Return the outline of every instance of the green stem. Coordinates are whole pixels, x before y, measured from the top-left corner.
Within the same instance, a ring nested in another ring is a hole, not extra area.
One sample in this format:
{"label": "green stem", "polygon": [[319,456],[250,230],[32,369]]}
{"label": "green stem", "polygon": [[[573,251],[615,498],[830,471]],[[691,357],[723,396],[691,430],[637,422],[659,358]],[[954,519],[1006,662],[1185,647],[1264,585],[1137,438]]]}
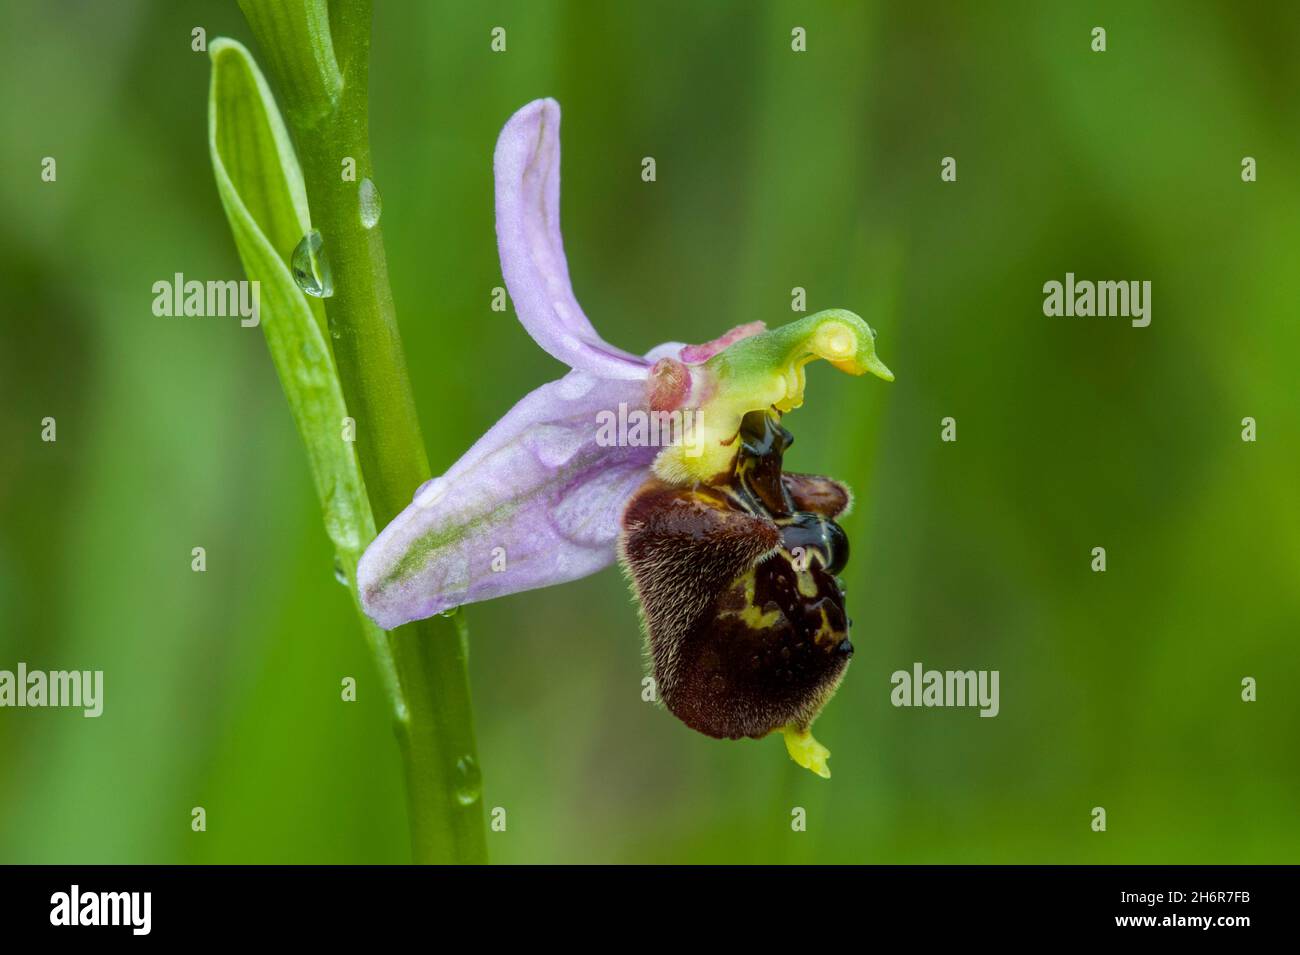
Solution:
{"label": "green stem", "polygon": [[[395,314],[380,225],[365,226],[360,215],[359,186],[372,172],[368,130],[368,80],[371,0],[334,0],[324,25],[321,0],[241,0],[241,5],[262,45],[282,48],[268,57],[273,72],[290,71],[294,77],[277,77],[288,98],[287,121],[303,171],[314,228],[321,233],[333,274],[334,292],[325,306],[344,397],[356,425],[357,451],[376,527],[383,527],[409,503],[415,490],[430,474]],[[434,618],[402,627],[388,634],[405,708],[396,721],[406,775],[414,861],[420,862],[486,862],[485,828],[468,680],[463,614],[454,621]],[[327,74],[320,83],[302,75],[304,64]],[[344,179],[344,160],[354,161],[355,177]],[[282,49],[287,43],[299,43],[297,55]],[[341,81],[332,73],[331,50]]]}

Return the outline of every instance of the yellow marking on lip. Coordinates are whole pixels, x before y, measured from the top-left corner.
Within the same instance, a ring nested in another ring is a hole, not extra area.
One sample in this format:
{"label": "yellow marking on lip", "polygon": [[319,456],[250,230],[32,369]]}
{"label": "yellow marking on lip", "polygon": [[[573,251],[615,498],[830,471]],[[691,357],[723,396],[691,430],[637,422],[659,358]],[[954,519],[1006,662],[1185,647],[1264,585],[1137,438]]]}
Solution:
{"label": "yellow marking on lip", "polygon": [[[803,596],[810,598],[818,597],[820,589],[810,570],[804,569],[796,571],[797,575],[797,588],[799,593]],[[804,554],[809,559],[811,559],[811,554]]]}
{"label": "yellow marking on lip", "polygon": [[724,611],[719,615],[739,618],[749,629],[762,630],[772,627],[783,617],[783,613],[778,609],[765,613],[755,606],[756,579],[754,569],[750,569],[743,579],[745,590],[745,607],[739,611],[730,610]]}

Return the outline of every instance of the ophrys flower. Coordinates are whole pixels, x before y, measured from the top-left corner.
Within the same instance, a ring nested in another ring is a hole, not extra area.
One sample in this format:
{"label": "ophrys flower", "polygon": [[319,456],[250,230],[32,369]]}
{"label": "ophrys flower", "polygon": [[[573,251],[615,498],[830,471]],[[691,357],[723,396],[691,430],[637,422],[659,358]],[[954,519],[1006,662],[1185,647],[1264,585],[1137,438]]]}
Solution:
{"label": "ophrys flower", "polygon": [[[522,325],[540,346],[572,370],[525,396],[446,472],[418,489],[411,504],[379,534],[358,565],[358,586],[365,611],[387,629],[464,604],[584,577],[612,563],[620,551],[642,608],[657,681],[666,705],[689,725],[713,736],[759,736],[782,728],[795,760],[826,775],[825,752],[812,741],[807,728],[838,683],[851,650],[836,573],[847,555],[847,542],[833,519],[848,505],[848,491],[828,479],[781,474],[781,453],[789,440],[778,417],[803,403],[806,364],[819,357],[852,374],[892,375],[874,354],[875,334],[857,314],[835,308],[768,331],[761,322],[746,323],[703,345],[662,344],[640,357],[605,342],[584,314],[572,291],[559,226],[559,106],[549,98],[525,105],[503,128],[495,152],[496,224],[503,277]],[[676,440],[667,446],[609,439],[600,422],[631,414],[676,425]]]}

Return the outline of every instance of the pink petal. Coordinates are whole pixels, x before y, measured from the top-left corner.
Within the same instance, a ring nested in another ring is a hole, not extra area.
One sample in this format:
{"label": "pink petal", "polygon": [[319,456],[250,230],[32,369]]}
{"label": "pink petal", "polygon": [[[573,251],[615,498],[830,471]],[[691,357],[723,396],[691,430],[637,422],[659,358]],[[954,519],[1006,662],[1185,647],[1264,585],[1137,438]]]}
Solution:
{"label": "pink petal", "polygon": [[602,341],[582,310],[572,292],[560,229],[559,191],[560,179],[559,106],[552,98],[532,101],[513,115],[502,130],[495,150],[496,224],[502,272],[520,321],[539,346],[569,366],[601,377],[627,379],[645,377],[649,363]]}
{"label": "pink petal", "polygon": [[625,403],[629,409],[645,408],[644,382],[603,379],[576,371],[528,394],[443,475],[420,488],[413,501],[369,546],[358,567],[358,586],[364,610],[386,630],[463,604],[581,578],[613,563],[621,512],[630,495],[648,478],[657,447],[602,447],[597,443],[598,414]]}

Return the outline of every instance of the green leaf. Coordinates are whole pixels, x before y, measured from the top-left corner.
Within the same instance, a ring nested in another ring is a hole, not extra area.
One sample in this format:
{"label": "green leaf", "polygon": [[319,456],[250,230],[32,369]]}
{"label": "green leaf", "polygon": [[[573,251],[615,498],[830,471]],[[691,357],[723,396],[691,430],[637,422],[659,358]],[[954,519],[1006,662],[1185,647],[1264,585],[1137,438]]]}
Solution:
{"label": "green leaf", "polygon": [[319,302],[306,296],[294,281],[289,264],[294,247],[312,227],[303,178],[287,132],[266,81],[245,47],[233,40],[218,37],[209,47],[212,64],[209,110],[209,143],[217,187],[247,278],[260,289],[260,323],[288,403],[305,444],[326,527],[399,721],[406,716],[387,637],[360,611],[355,585],[355,566],[365,545],[375,536],[374,524],[353,443],[344,431],[348,415]]}

